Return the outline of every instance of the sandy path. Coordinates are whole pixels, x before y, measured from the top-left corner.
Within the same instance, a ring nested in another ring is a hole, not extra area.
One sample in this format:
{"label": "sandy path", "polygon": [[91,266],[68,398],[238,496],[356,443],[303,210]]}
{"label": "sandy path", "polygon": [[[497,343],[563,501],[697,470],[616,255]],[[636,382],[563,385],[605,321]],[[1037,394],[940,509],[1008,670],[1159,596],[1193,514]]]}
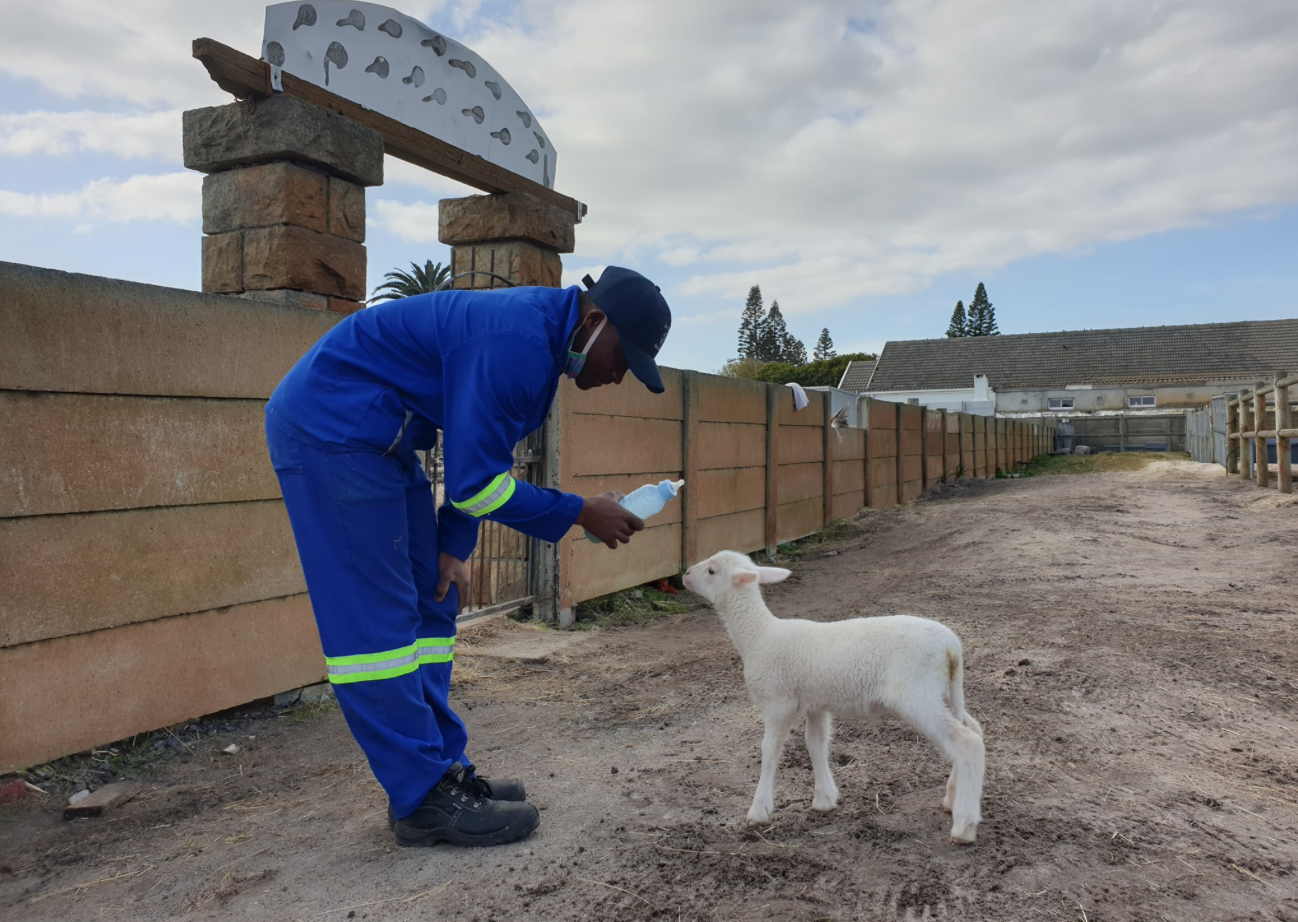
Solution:
{"label": "sandy path", "polygon": [[826,619],[900,611],[940,618],[961,634],[967,650],[966,699],[987,732],[989,774],[979,843],[967,849],[949,845],[939,804],[946,770],[934,750],[894,722],[839,725],[832,750],[843,806],[828,816],[810,812],[812,775],[799,728],[785,754],[772,826],[752,831],[742,822],[757,776],[760,719],[743,692],[738,661],[715,616],[706,608],[637,628],[593,633],[542,663],[502,661],[469,652],[527,629],[502,621],[465,630],[457,693],[484,768],[523,777],[543,813],[543,827],[521,847],[466,851],[397,849],[383,824],[383,797],[336,713],[318,719],[239,722],[240,755],[219,755],[228,738],[204,741],[195,756],[166,764],[145,795],[102,819],[63,823],[54,804],[0,808],[0,913],[6,920],[127,918],[566,920],[881,919],[1298,920],[1298,675],[1298,505],[1199,465],[1159,463],[1141,472],[968,483],[906,508],[866,514],[843,536],[792,563],[796,576],[767,595],[775,613]]}

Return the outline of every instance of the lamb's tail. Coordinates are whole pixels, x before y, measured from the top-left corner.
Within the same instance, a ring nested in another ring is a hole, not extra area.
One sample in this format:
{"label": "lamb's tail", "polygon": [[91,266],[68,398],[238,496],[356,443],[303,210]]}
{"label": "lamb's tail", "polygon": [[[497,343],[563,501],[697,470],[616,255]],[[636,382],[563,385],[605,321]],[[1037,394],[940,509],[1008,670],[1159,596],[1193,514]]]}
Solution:
{"label": "lamb's tail", "polygon": [[963,694],[963,672],[962,653],[959,647],[954,647],[947,650],[947,659],[949,688],[948,692],[950,705],[953,716],[965,726],[982,736],[982,728],[976,719],[965,710]]}

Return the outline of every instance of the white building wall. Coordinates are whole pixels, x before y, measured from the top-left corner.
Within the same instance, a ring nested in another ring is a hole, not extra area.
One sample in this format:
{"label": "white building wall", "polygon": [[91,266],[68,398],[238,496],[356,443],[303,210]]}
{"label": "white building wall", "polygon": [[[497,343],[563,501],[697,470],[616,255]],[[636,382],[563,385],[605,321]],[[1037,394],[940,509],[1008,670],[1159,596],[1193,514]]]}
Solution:
{"label": "white building wall", "polygon": [[989,386],[985,375],[977,375],[969,388],[937,390],[872,391],[864,395],[889,402],[906,403],[913,401],[929,409],[968,413],[972,415],[994,416],[996,411],[996,391]]}

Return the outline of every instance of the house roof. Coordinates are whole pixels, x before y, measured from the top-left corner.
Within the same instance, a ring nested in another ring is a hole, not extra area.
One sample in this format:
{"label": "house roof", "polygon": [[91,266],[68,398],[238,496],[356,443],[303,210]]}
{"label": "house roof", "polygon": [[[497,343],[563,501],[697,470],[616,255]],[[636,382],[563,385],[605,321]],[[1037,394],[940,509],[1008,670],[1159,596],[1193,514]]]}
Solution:
{"label": "house roof", "polygon": [[985,374],[993,388],[1047,388],[1078,384],[1113,385],[1172,384],[1217,381],[1245,381],[1267,379],[1277,370],[1298,371],[1298,319],[1133,328],[886,342],[866,389],[872,392],[884,391],[971,388],[975,374]]}
{"label": "house roof", "polygon": [[859,392],[866,390],[872,373],[876,365],[876,360],[858,361],[849,362],[838,385],[840,389]]}

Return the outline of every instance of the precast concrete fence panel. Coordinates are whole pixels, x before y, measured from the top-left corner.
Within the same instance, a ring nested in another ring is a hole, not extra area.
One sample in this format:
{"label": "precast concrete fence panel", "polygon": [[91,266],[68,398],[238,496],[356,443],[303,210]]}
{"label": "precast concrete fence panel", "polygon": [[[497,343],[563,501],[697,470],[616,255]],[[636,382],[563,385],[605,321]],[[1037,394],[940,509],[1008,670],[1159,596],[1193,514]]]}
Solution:
{"label": "precast concrete fence panel", "polygon": [[[14,770],[324,680],[324,663],[296,550],[264,439],[262,407],[284,374],[344,314],[279,302],[177,290],[0,263],[0,619],[0,771]],[[543,484],[587,496],[684,476],[686,490],[626,546],[615,551],[589,541],[579,528],[537,554],[535,614],[567,625],[581,601],[667,576],[719,550],[770,551],[869,506],[882,508],[912,499],[942,479],[991,475],[997,453],[1010,451],[1004,422],[860,397],[856,427],[834,427],[826,393],[808,391],[809,405],[797,411],[792,388],[664,368],[665,394],[653,395],[635,382],[582,392],[565,378],[545,429]],[[1033,428],[1049,444],[1050,427]]]}
{"label": "precast concrete fence panel", "polygon": [[6,679],[0,702],[0,771],[8,771],[324,679],[324,665],[291,531],[264,443],[262,406],[279,380],[305,350],[340,319],[339,314],[0,263],[0,586],[0,672]]}

